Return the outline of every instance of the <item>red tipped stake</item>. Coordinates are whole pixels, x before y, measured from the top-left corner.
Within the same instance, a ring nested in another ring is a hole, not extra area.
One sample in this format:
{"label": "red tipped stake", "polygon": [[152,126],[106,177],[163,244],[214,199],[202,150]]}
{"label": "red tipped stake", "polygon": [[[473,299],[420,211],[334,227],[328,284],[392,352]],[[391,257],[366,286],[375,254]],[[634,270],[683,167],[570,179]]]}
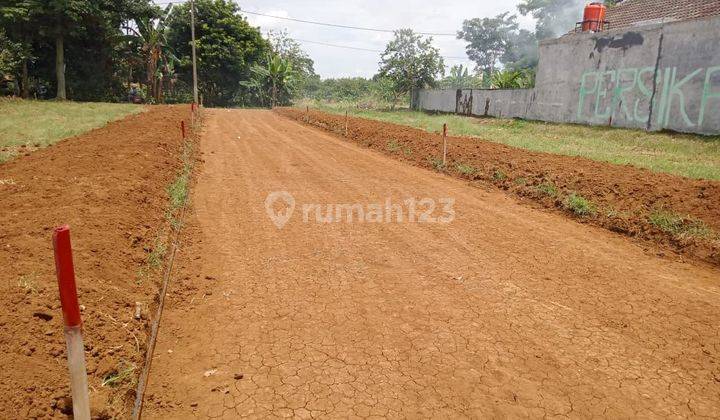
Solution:
{"label": "red tipped stake", "polygon": [[90,411],[86,369],[82,336],[82,324],[76,286],[69,226],[63,225],[54,230],[52,239],[54,251],[57,278],[65,328],[64,330],[67,347],[68,368],[70,376],[70,386],[72,394],[73,416],[76,420],[90,420]]}
{"label": "red tipped stake", "polygon": [[65,326],[70,327],[81,326],[81,320],[76,287],[69,226],[64,225],[55,229],[53,233],[53,245],[55,258],[57,278],[59,287],[60,298]]}

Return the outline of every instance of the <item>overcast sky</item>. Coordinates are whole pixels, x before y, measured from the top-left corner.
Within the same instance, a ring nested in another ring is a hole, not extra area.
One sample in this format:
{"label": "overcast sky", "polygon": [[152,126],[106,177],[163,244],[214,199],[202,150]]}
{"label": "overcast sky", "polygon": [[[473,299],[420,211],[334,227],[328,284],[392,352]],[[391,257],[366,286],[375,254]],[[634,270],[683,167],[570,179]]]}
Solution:
{"label": "overcast sky", "polygon": [[[515,7],[520,0],[480,0],[470,1],[450,0],[438,1],[418,0],[404,1],[372,0],[346,0],[342,1],[314,0],[236,0],[244,10],[277,16],[347,25],[385,29],[411,28],[417,31],[427,32],[454,33],[461,28],[462,20],[477,17],[491,17],[506,11],[517,14],[521,28],[534,29],[533,18],[520,16]],[[382,50],[393,34],[326,27],[259,16],[247,15],[249,22],[255,26],[259,26],[264,34],[270,29],[286,29],[292,38],[377,50]],[[378,67],[379,53],[322,46],[300,41],[304,48],[314,61],[316,72],[323,77],[351,77],[358,76],[369,77],[375,74]],[[464,42],[449,36],[434,36],[434,44],[444,56],[465,57]],[[472,64],[466,60],[446,59],[446,66],[459,63]]]}

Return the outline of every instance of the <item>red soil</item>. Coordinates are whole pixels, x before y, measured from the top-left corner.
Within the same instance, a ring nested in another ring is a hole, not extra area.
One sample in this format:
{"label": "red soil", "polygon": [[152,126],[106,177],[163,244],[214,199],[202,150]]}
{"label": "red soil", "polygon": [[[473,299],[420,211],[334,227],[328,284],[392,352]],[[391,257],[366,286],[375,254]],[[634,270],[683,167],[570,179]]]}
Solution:
{"label": "red soil", "polygon": [[[570,213],[565,209],[564,200],[570,193],[576,193],[590,200],[597,208],[596,215],[579,217],[579,221],[598,225],[622,234],[662,244],[665,248],[720,265],[720,182],[690,179],[627,165],[619,165],[595,161],[589,159],[537,152],[516,148],[471,137],[450,137],[448,143],[448,163],[444,172],[454,176],[492,184],[546,207]],[[433,160],[442,159],[442,135],[405,126],[361,118],[349,117],[347,136],[350,140],[417,166],[434,169]],[[706,237],[670,234],[651,224],[648,217],[657,210],[668,211],[701,221],[712,230]],[[345,117],[312,110],[307,118],[304,110],[282,108],[275,111],[282,115],[345,136]],[[538,186],[545,183],[554,185],[559,193],[555,198],[539,191]],[[477,170],[471,176],[457,171],[457,164],[469,165]],[[387,147],[393,141],[393,147]]]}
{"label": "red soil", "polygon": [[[179,123],[189,113],[186,107],[152,107],[144,112],[0,165],[0,263],[2,278],[0,289],[5,302],[0,311],[0,364],[3,368],[0,374],[0,412],[4,418],[65,417],[71,411],[62,318],[59,302],[51,242],[52,228],[63,223],[70,224],[84,333],[93,416],[113,416],[127,413],[127,402],[134,392],[133,376],[139,374],[144,358],[149,314],[155,300],[161,275],[157,270],[143,271],[149,253],[166,230],[165,212],[168,205],[166,187],[177,174],[182,146]],[[131,375],[115,387],[101,385],[104,378],[135,365]],[[142,304],[142,319],[134,319],[136,301]]]}

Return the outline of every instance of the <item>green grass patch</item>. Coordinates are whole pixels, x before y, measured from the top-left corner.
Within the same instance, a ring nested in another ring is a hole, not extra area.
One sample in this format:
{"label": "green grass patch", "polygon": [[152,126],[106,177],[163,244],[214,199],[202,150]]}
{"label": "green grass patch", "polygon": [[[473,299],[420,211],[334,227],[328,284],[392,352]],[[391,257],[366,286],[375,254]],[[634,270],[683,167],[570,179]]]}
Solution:
{"label": "green grass patch", "polygon": [[446,166],[441,158],[435,157],[431,157],[429,160],[433,168],[438,171],[444,171]]}
{"label": "green grass patch", "polygon": [[343,104],[330,104],[319,102],[311,105],[326,112],[342,114],[347,110],[350,115],[410,126],[436,133],[441,132],[443,123],[447,123],[451,135],[473,136],[490,141],[530,150],[572,156],[580,156],[594,160],[618,164],[629,164],[654,171],[674,174],[691,178],[720,180],[720,136],[712,137],[664,132],[647,132],[640,130],[527,121],[512,119],[481,118],[453,115],[433,115],[422,112],[403,110],[360,109]]}
{"label": "green grass patch", "polygon": [[406,157],[410,157],[412,154],[412,150],[408,147],[401,144],[396,140],[390,140],[387,144],[387,150],[394,153],[399,151],[403,153]]}
{"label": "green grass patch", "polygon": [[523,186],[527,185],[527,179],[524,177],[519,177],[513,180],[514,185]]}
{"label": "green grass patch", "polygon": [[587,199],[575,193],[571,193],[563,202],[564,207],[572,212],[577,215],[582,217],[595,215],[597,210],[595,205]]}
{"label": "green grass patch", "polygon": [[649,217],[650,223],[665,232],[678,237],[684,237],[707,238],[711,236],[713,232],[710,228],[701,221],[688,216],[683,216],[668,210],[660,209],[652,212]]}
{"label": "green grass patch", "polygon": [[506,174],[501,170],[495,170],[493,173],[492,177],[494,181],[503,181],[507,179],[508,178]]}
{"label": "green grass patch", "polygon": [[128,383],[134,385],[136,379],[134,373],[137,367],[133,364],[124,362],[119,365],[117,369],[109,373],[104,377],[101,385],[104,387],[106,386],[113,387],[118,387],[124,384]]}
{"label": "green grass patch", "polygon": [[456,164],[456,170],[462,174],[470,176],[475,174],[478,170],[476,168],[470,165],[464,164]]}
{"label": "green grass patch", "polygon": [[144,108],[140,106],[131,104],[91,103],[23,100],[11,99],[0,99],[0,162],[8,160],[27,149],[31,150],[45,147],[65,138],[71,137],[105,125],[109,122],[120,119],[130,114],[141,112]]}
{"label": "green grass patch", "polygon": [[557,197],[558,193],[558,189],[557,188],[553,183],[547,182],[543,182],[535,187],[539,192],[550,197]]}

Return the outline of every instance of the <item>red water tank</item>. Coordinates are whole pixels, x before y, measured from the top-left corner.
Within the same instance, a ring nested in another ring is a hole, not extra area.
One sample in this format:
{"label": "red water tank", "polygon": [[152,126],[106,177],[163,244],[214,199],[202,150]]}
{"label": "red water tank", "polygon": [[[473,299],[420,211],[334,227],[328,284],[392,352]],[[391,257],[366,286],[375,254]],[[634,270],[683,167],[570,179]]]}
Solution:
{"label": "red water tank", "polygon": [[606,7],[603,3],[593,2],[585,6],[582,27],[582,32],[590,31],[597,32],[603,30],[605,22],[606,11]]}

